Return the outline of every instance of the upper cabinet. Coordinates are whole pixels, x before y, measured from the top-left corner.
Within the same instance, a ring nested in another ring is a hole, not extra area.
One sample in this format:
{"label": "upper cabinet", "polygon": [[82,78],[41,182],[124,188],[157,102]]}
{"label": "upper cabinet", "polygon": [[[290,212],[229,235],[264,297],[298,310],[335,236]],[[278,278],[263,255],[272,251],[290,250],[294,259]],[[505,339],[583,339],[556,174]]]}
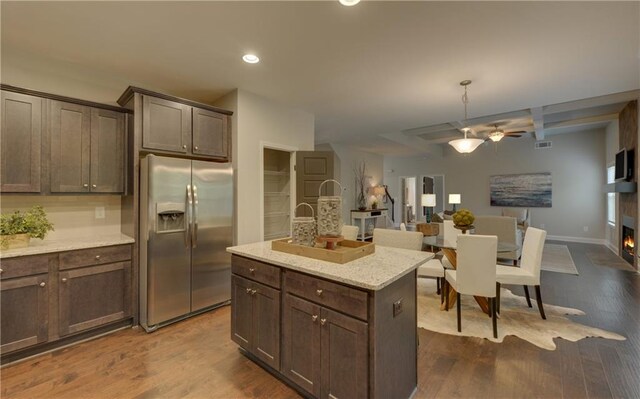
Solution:
{"label": "upper cabinet", "polygon": [[50,159],[51,193],[81,193],[85,192],[102,193],[123,193],[124,159],[124,143],[125,121],[124,114],[118,112],[58,101],[51,101],[50,110],[51,155]]}
{"label": "upper cabinet", "polygon": [[1,96],[2,115],[0,135],[1,177],[0,192],[39,193],[41,189],[41,154],[42,128],[42,105],[43,99],[38,97],[16,93],[2,91]]}
{"label": "upper cabinet", "polygon": [[123,193],[125,177],[126,109],[39,92],[2,85],[2,117],[0,147],[2,159],[0,193]]}
{"label": "upper cabinet", "polygon": [[119,104],[136,110],[135,135],[141,134],[141,140],[140,151],[205,159],[226,162],[230,161],[231,155],[231,118],[232,112],[204,104],[185,99],[130,86],[118,100]]}

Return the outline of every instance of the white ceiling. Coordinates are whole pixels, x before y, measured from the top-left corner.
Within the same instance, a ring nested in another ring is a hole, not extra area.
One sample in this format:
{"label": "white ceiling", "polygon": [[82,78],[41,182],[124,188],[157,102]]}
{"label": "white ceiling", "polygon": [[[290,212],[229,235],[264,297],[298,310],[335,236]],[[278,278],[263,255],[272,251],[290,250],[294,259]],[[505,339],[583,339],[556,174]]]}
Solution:
{"label": "white ceiling", "polygon": [[[640,2],[382,2],[366,0],[354,7],[341,7],[337,1],[303,2],[1,2],[1,28],[3,83],[18,84],[31,71],[83,81],[101,88],[93,100],[114,102],[127,85],[131,84],[209,103],[237,87],[314,113],[316,118],[316,142],[357,143],[360,148],[381,153],[421,152],[435,136],[415,134],[416,128],[439,126],[450,121],[449,132],[463,116],[461,79],[474,80],[469,89],[469,118],[500,114],[530,122],[529,126],[567,121],[544,110],[550,105],[640,89]],[[254,52],[261,57],[261,63],[251,66],[240,61],[244,52]],[[570,110],[584,119],[599,113]],[[612,101],[591,105],[617,107]],[[48,87],[30,87],[47,92]]]}

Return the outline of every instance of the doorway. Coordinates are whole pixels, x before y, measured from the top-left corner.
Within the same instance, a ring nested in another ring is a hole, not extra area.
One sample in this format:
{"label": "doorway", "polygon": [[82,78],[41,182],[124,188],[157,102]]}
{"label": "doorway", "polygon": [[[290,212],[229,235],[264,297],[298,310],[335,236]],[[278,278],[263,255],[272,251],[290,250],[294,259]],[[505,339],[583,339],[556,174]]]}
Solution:
{"label": "doorway", "polygon": [[416,219],[416,177],[400,177],[400,186],[401,190],[400,194],[401,222],[406,224],[411,223],[415,223]]}
{"label": "doorway", "polygon": [[[422,178],[422,194],[436,194],[436,206],[432,210],[432,214],[443,212],[445,208],[444,185],[444,175],[423,175]],[[421,215],[422,215],[421,219],[426,220],[426,208],[422,207]]]}

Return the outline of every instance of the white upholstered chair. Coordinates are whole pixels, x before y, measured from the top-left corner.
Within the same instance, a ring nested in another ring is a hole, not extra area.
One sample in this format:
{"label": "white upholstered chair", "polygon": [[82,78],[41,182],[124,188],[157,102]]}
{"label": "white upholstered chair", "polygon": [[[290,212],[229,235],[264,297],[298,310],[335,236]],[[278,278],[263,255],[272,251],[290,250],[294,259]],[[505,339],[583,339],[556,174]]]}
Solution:
{"label": "white upholstered chair", "polygon": [[493,326],[493,337],[497,338],[496,292],[498,286],[496,282],[496,269],[495,262],[497,250],[497,237],[481,235],[459,235],[457,245],[457,270],[446,270],[445,274],[446,282],[445,298],[448,298],[449,284],[457,293],[457,311],[458,331],[461,332],[461,308],[460,299],[461,294],[488,297]]}
{"label": "white upholstered chair", "polygon": [[530,210],[527,208],[502,208],[502,216],[506,216],[515,217],[517,223],[518,229],[522,231],[523,235],[527,229],[530,225]]}
{"label": "white upholstered chair", "polygon": [[400,225],[400,230],[403,231],[407,231],[406,225],[403,221]]}
{"label": "white upholstered chair", "polygon": [[423,234],[415,231],[404,231],[379,228],[375,228],[373,232],[373,242],[377,245],[397,248],[421,251],[422,250]]}
{"label": "white upholstered chair", "polygon": [[[532,307],[528,289],[528,286],[535,286],[536,296],[539,311],[542,319],[546,319],[541,298],[540,287],[540,278],[542,255],[547,232],[538,228],[528,227],[524,242],[520,267],[516,267],[496,265],[496,276],[498,288],[498,293],[500,284],[520,285],[524,286],[528,306]],[[498,298],[498,310],[499,308],[499,296]]]}
{"label": "white upholstered chair", "polygon": [[521,256],[522,240],[522,233],[517,227],[516,218],[505,216],[477,216],[474,221],[475,233],[481,235],[496,235],[500,242],[515,244],[519,249],[509,252],[502,252],[498,254],[498,258],[511,261],[515,267]]}
{"label": "white upholstered chair", "polygon": [[443,223],[443,239],[448,242],[451,241],[455,243],[457,240],[458,235],[461,234],[461,231],[455,228],[452,220],[444,220]]}
{"label": "white upholstered chair", "polygon": [[343,225],[342,230],[342,235],[346,240],[350,240],[354,241],[358,239],[357,238],[359,231],[359,227],[357,226],[347,225]]}

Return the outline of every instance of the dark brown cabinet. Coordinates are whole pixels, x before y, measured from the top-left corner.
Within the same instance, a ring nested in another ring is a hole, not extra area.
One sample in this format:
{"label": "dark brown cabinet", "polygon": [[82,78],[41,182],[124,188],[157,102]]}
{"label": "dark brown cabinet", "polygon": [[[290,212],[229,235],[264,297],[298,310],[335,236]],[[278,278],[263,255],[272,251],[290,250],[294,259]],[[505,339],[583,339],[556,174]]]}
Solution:
{"label": "dark brown cabinet", "polygon": [[68,270],[59,272],[59,335],[63,336],[75,333],[109,323],[130,316],[130,294],[131,264],[129,261]]}
{"label": "dark brown cabinet", "polygon": [[232,274],[232,301],[234,305],[232,312],[232,340],[274,369],[280,371],[280,291],[269,287],[263,284],[240,277]]}
{"label": "dark brown cabinet", "polygon": [[41,154],[42,128],[42,99],[38,97],[11,92],[1,91],[2,117],[0,132],[1,180],[0,191],[4,193],[37,193],[41,191]]}
{"label": "dark brown cabinet", "polygon": [[2,299],[1,311],[0,336],[1,343],[0,350],[3,353],[14,351],[47,341],[48,337],[49,309],[48,274],[40,274],[31,276],[3,280],[0,290]]}
{"label": "dark brown cabinet", "polygon": [[286,293],[283,311],[283,350],[282,373],[315,397],[354,398],[366,398],[368,390],[368,327],[367,323]]}
{"label": "dark brown cabinet", "polygon": [[194,107],[178,102],[147,95],[143,95],[142,144],[142,149],[197,156],[227,161],[229,157],[230,138],[229,127],[229,116],[218,112]]}
{"label": "dark brown cabinet", "polygon": [[50,161],[51,193],[81,193],[85,192],[114,193],[123,193],[125,117],[122,113],[58,101],[50,101],[49,109],[50,115]]}

